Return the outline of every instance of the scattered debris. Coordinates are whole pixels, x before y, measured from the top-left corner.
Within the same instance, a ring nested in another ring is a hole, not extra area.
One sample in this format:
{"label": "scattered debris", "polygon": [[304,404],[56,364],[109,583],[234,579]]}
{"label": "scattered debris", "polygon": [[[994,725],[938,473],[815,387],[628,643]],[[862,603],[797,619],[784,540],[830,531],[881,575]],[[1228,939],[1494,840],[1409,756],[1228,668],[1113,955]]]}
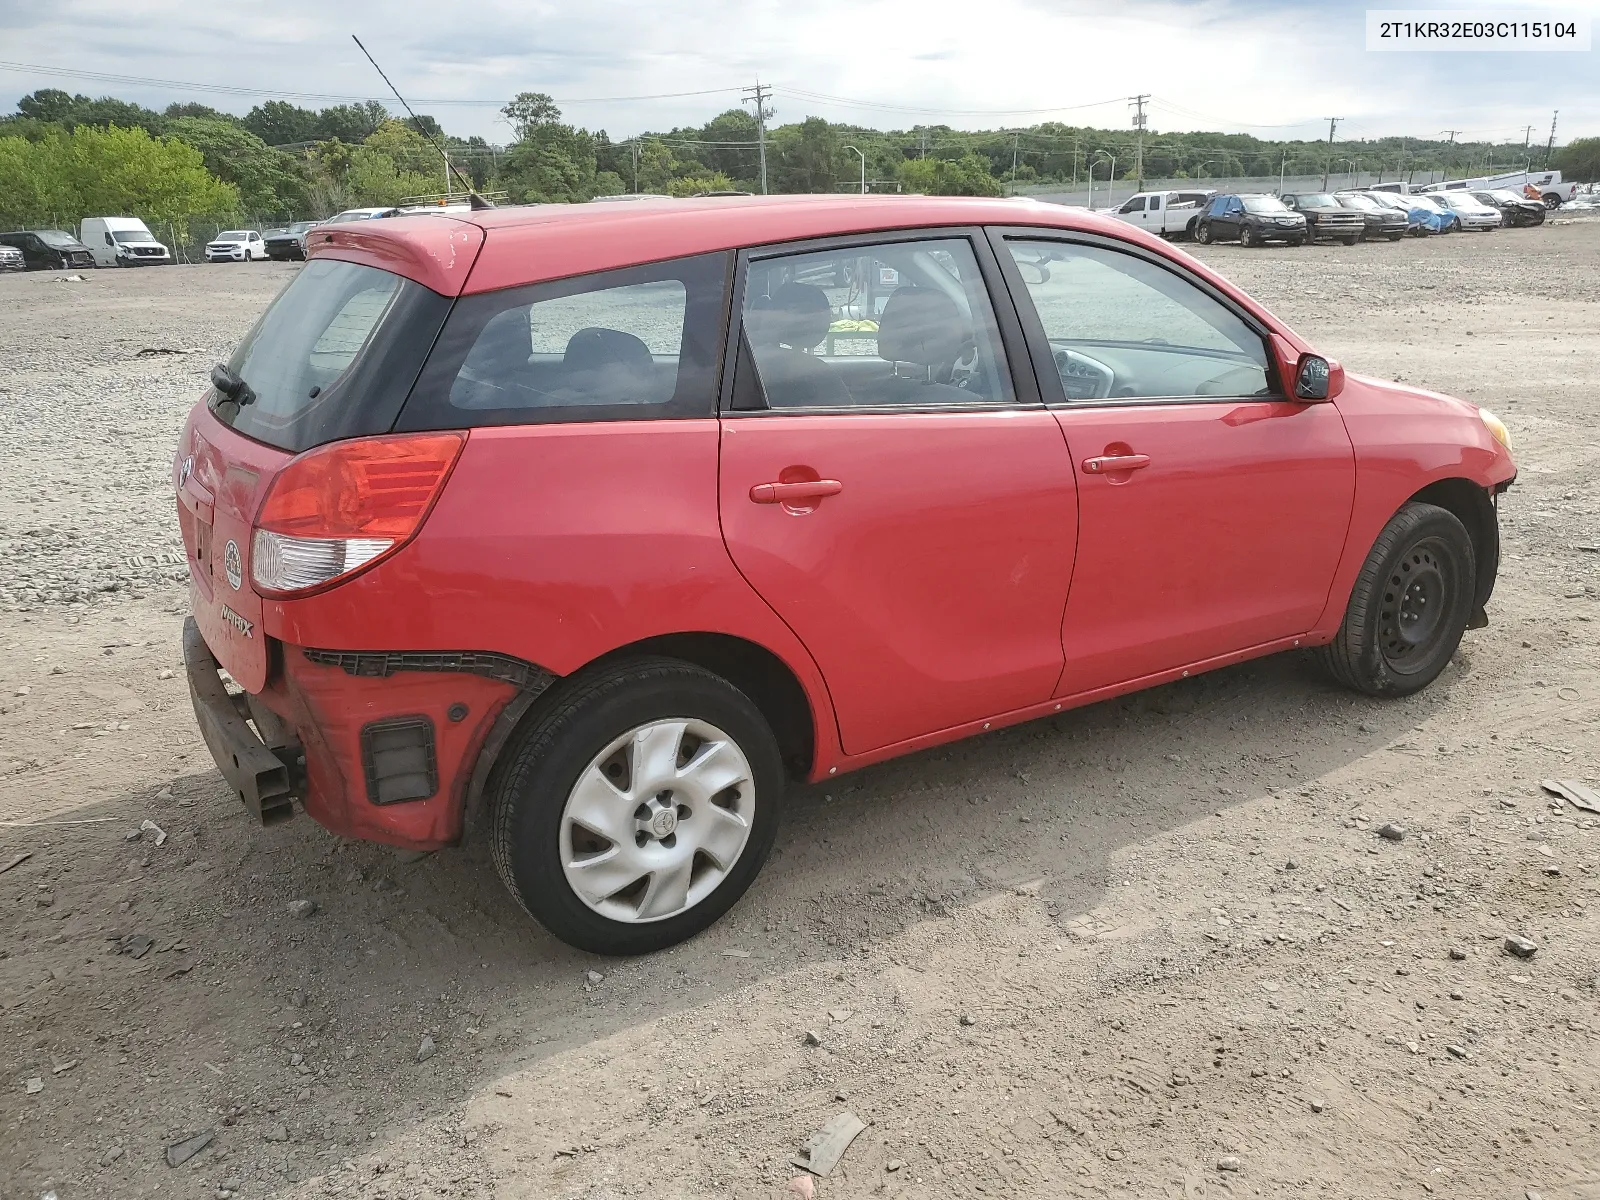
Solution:
{"label": "scattered debris", "polygon": [[724,956],[733,958],[748,959],[752,957],[752,952],[740,949],[726,949],[719,952]]}
{"label": "scattered debris", "polygon": [[425,1035],[422,1040],[416,1055],[415,1061],[419,1063],[425,1062],[436,1054],[437,1048],[435,1041],[431,1036]]}
{"label": "scattered debris", "polygon": [[134,357],[187,355],[204,352],[199,348],[145,347],[135,353]]}
{"label": "scattered debris", "polygon": [[586,982],[591,985],[596,985],[602,982],[605,977],[603,973],[593,970],[588,970],[585,974]]}
{"label": "scattered debris", "polygon": [[158,847],[162,846],[167,838],[167,833],[149,819],[143,819],[140,825],[140,832],[145,833],[153,833],[155,837],[155,845]]}
{"label": "scattered debris", "polygon": [[849,1021],[853,1015],[853,1010],[841,1008],[836,1008],[828,1010],[828,1014],[831,1020],[836,1023],[843,1023]]}
{"label": "scattered debris", "polygon": [[3,874],[18,866],[25,861],[32,857],[32,852],[22,852],[14,856],[2,865],[0,865],[0,874]]}
{"label": "scattered debris", "polygon": [[1393,822],[1386,822],[1375,830],[1376,835],[1386,840],[1398,842],[1404,840],[1408,832],[1406,828]]}
{"label": "scattered debris", "polygon": [[960,1025],[969,1027],[976,1024],[976,1018],[970,1014],[963,1013],[958,1020]]}
{"label": "scattered debris", "polygon": [[30,1095],[39,1093],[43,1090],[44,1084],[41,1077],[32,1077],[27,1080],[25,1084],[25,1092]]}
{"label": "scattered debris", "polygon": [[216,1135],[214,1129],[208,1129],[169,1145],[166,1150],[166,1161],[170,1167],[177,1167],[188,1161],[210,1144]]}
{"label": "scattered debris", "polygon": [[1522,958],[1531,958],[1536,952],[1538,947],[1531,939],[1518,935],[1508,935],[1505,939],[1504,944],[1506,951],[1511,955]]}
{"label": "scattered debris", "polygon": [[1227,1172],[1237,1172],[1242,1171],[1242,1163],[1239,1157],[1232,1155],[1224,1155],[1217,1160],[1216,1167],[1218,1171]]}
{"label": "scattered debris", "polygon": [[70,274],[68,275],[55,277],[51,282],[58,283],[81,282],[88,282],[87,277],[77,274]]}
{"label": "scattered debris", "polygon": [[1326,1109],[1326,1104],[1322,1099],[1313,1097],[1308,1100],[1311,1111],[1318,1114],[1323,1113]]}
{"label": "scattered debris", "polygon": [[100,1158],[100,1165],[105,1166],[109,1166],[125,1155],[125,1147],[113,1145],[106,1150]]}
{"label": "scattered debris", "polygon": [[79,1060],[74,1059],[52,1067],[52,1075],[60,1075],[70,1071],[79,1064]]}
{"label": "scattered debris", "polygon": [[140,959],[151,950],[154,945],[154,939],[147,935],[135,933],[123,936],[115,939],[115,953],[123,955],[128,955],[136,959]]}
{"label": "scattered debris", "polygon": [[819,1033],[812,1030],[807,1030],[804,1035],[804,1041],[807,1046],[820,1047],[822,1044],[822,1039]]}
{"label": "scattered debris", "polygon": [[893,1173],[903,1169],[906,1164],[903,1160],[897,1158],[891,1159],[884,1165],[887,1172]]}
{"label": "scattered debris", "polygon": [[820,1177],[827,1177],[842,1158],[855,1138],[867,1128],[866,1124],[852,1112],[846,1111],[834,1117],[808,1139],[800,1154],[790,1158],[792,1163]]}
{"label": "scattered debris", "polygon": [[1564,799],[1578,809],[1595,814],[1600,814],[1600,795],[1580,781],[1547,779],[1540,782],[1540,787],[1547,792]]}
{"label": "scattered debris", "polygon": [[811,1200],[815,1195],[815,1186],[810,1176],[801,1176],[790,1180],[786,1188],[787,1192],[804,1200]]}
{"label": "scattered debris", "polygon": [[317,911],[317,904],[313,901],[306,899],[298,899],[289,902],[287,907],[290,914],[299,919],[307,919]]}
{"label": "scattered debris", "polygon": [[1449,958],[1454,961],[1462,961],[1466,960],[1468,956],[1466,950],[1459,948],[1451,948],[1449,952]]}
{"label": "scattered debris", "polygon": [[1446,1046],[1446,1049],[1449,1054],[1458,1059],[1465,1059],[1469,1056],[1466,1049],[1457,1045],[1451,1044]]}
{"label": "scattered debris", "polygon": [[262,1133],[263,1140],[270,1142],[287,1142],[290,1136],[286,1124],[279,1123],[268,1128]]}

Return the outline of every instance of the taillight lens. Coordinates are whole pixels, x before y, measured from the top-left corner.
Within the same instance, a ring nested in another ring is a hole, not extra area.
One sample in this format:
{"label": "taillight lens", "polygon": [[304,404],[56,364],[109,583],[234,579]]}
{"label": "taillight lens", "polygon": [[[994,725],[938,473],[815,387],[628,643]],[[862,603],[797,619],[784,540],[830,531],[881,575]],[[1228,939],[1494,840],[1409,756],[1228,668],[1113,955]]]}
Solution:
{"label": "taillight lens", "polygon": [[255,523],[250,572],[258,592],[289,596],[325,586],[372,564],[401,547],[417,532],[438,496],[466,441],[465,433],[443,433],[337,442],[309,452],[290,462],[272,482]]}

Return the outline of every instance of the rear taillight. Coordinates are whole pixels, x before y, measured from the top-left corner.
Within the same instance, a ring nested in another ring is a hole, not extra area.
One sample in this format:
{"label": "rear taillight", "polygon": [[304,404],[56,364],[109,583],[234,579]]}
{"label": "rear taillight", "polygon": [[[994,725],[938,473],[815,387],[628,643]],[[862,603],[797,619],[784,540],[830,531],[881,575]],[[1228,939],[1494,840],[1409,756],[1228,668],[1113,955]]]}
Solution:
{"label": "rear taillight", "polygon": [[273,480],[256,521],[252,544],[251,575],[257,591],[272,595],[296,595],[338,581],[394,552],[415,535],[437,498],[465,442],[465,433],[442,433],[341,441],[308,452],[290,462]]}

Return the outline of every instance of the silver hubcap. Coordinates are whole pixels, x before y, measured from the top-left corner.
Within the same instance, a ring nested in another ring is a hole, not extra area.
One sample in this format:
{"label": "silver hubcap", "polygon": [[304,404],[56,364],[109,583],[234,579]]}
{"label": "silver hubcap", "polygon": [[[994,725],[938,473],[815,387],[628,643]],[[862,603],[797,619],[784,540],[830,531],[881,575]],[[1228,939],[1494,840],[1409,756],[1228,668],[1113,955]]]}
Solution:
{"label": "silver hubcap", "polygon": [[588,907],[609,919],[632,923],[656,921],[682,913],[708,897],[735,866],[747,842],[756,809],[752,769],[741,749],[725,732],[704,721],[676,717],[642,725],[613,740],[582,771],[562,811],[559,854],[567,883]]}

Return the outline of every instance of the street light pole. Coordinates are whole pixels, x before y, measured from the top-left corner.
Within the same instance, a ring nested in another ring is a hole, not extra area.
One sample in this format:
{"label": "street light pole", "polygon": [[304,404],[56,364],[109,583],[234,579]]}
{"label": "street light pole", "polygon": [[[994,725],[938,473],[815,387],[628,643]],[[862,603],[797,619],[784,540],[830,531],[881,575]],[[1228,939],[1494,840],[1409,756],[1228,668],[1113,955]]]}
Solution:
{"label": "street light pole", "polygon": [[848,145],[843,148],[855,152],[861,160],[861,172],[860,193],[864,196],[867,192],[865,174],[865,155],[861,150],[852,145]]}

